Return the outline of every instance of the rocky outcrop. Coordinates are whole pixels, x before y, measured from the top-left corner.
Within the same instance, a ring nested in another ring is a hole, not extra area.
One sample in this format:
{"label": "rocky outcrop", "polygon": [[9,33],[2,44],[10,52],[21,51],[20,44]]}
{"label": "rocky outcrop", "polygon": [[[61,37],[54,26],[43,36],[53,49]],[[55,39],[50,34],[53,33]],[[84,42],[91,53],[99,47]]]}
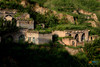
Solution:
{"label": "rocky outcrop", "polygon": [[87,15],[92,15],[92,13],[91,12],[85,11],[81,9],[80,11],[79,9],[79,13]]}
{"label": "rocky outcrop", "polygon": [[95,21],[86,21],[86,23],[91,23],[92,28],[93,27],[97,27],[97,25]]}
{"label": "rocky outcrop", "polygon": [[99,22],[96,14],[94,12],[91,16],[91,18],[95,20],[97,22]]}
{"label": "rocky outcrop", "polygon": [[74,20],[73,16],[67,14],[59,13],[55,12],[57,11],[47,9],[47,8],[40,7],[37,3],[34,8],[33,8],[35,12],[39,13],[44,15],[45,14],[49,12],[53,14],[57,17],[59,18],[57,19],[62,19],[64,16],[66,20],[64,21],[68,21],[74,24]]}
{"label": "rocky outcrop", "polygon": [[74,24],[75,22],[73,16],[69,15],[67,15],[65,16],[67,20]]}
{"label": "rocky outcrop", "polygon": [[20,4],[24,7],[26,7],[28,4],[26,0],[22,0]]}
{"label": "rocky outcrop", "polygon": [[98,19],[96,14],[91,12],[86,11],[81,9],[82,10],[77,11],[80,13],[86,15],[90,15],[92,19],[94,19],[97,23],[98,21]]}
{"label": "rocky outcrop", "polygon": [[44,15],[45,14],[49,11],[49,9],[38,6],[40,5],[36,3],[33,9],[34,9],[35,12],[39,13]]}
{"label": "rocky outcrop", "polygon": [[[41,14],[45,15],[45,14],[50,12],[50,14],[54,14],[57,18],[58,16],[59,21],[60,20],[64,18],[64,21],[67,22],[69,21],[70,22],[73,24],[75,24],[75,20],[73,16],[67,14],[59,13],[53,10],[50,10],[50,9],[39,6],[39,4],[37,2],[33,8],[34,11]],[[86,18],[89,19],[93,19],[95,21],[88,21],[88,23],[91,23],[91,26],[96,27],[97,27],[96,22],[99,22],[97,17],[95,13],[89,12],[82,9],[78,10],[76,10],[72,13],[77,14],[81,14],[88,15],[90,16]],[[21,5],[25,7],[27,4],[26,0],[22,0],[21,3]],[[76,18],[76,20],[77,20],[77,19]],[[78,23],[77,22],[77,24],[78,24]]]}
{"label": "rocky outcrop", "polygon": [[70,53],[68,54],[74,55],[80,52],[80,51],[83,52],[84,52],[82,48],[76,49],[71,48],[67,47],[64,48]]}
{"label": "rocky outcrop", "polygon": [[[88,16],[86,16],[86,19],[88,19],[89,20],[90,19],[91,21],[86,21],[86,23],[91,23],[91,25],[92,27],[97,27],[98,26],[97,24],[99,24],[98,22],[100,21],[98,20],[97,15],[94,13],[83,10],[82,9],[81,10],[75,10],[75,11],[73,11],[74,14],[84,14],[84,15],[88,15]],[[92,19],[92,20],[91,19]]]}

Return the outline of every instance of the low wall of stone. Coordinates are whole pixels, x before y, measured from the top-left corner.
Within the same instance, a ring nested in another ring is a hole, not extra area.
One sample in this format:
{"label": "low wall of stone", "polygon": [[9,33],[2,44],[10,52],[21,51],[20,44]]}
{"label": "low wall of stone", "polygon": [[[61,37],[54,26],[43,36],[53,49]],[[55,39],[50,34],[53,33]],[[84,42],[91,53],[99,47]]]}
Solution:
{"label": "low wall of stone", "polygon": [[30,29],[34,29],[34,21],[17,21],[17,26],[20,27]]}
{"label": "low wall of stone", "polygon": [[38,37],[39,41],[39,44],[43,44],[48,43],[51,41],[52,41],[52,34],[39,34],[39,39]]}

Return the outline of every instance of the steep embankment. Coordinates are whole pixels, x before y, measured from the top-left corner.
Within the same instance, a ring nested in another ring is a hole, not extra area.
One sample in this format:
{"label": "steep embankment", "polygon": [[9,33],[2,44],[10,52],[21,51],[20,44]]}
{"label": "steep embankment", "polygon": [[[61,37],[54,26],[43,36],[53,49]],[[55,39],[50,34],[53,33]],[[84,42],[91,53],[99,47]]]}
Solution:
{"label": "steep embankment", "polygon": [[[95,27],[99,26],[99,18],[98,20],[99,16],[99,11],[98,10],[100,9],[99,5],[100,7],[100,3],[94,0],[82,0],[84,1],[78,0],[73,0],[75,1],[71,0],[66,0],[68,1],[62,0],[43,0],[42,2],[39,0],[31,0],[27,2],[32,3],[39,3],[35,5],[34,8],[35,12],[37,12],[41,14],[44,14],[48,12],[52,13],[56,16],[61,20],[61,19],[64,20],[66,21],[64,22],[70,22],[74,24],[87,23],[91,23],[92,28],[93,27]],[[98,15],[98,19],[97,17]],[[41,6],[43,7],[40,7]]]}
{"label": "steep embankment", "polygon": [[[81,14],[82,16],[83,14],[83,18],[81,19],[87,19],[83,22],[86,23],[91,23],[92,28],[93,27],[97,27],[98,26],[97,23],[99,22],[96,14],[91,12],[86,11],[81,9],[79,10],[75,10],[71,13],[73,14],[68,14],[60,12],[54,11],[56,10],[52,10],[42,7],[41,7],[37,4],[36,4],[33,9],[34,9],[35,12],[39,13],[44,15],[45,14],[49,12],[53,14],[57,17],[59,18],[57,19],[61,19],[60,20],[64,18],[64,19],[67,23],[68,21],[74,24],[77,22],[81,22],[82,21],[77,21],[81,18],[76,18],[78,17],[74,16],[76,13],[77,16]],[[76,21],[76,22],[75,23],[75,21]]]}

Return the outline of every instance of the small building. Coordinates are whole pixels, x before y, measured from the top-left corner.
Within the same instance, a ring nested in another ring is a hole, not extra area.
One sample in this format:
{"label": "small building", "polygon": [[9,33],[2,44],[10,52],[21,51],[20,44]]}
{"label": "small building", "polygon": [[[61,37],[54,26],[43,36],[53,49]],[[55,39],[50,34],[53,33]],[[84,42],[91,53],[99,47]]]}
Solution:
{"label": "small building", "polygon": [[16,18],[17,22],[17,27],[25,28],[30,29],[34,29],[34,20],[31,19],[29,14],[27,13],[23,13],[25,14],[22,14],[18,17]]}
{"label": "small building", "polygon": [[71,38],[63,38],[62,41],[65,45],[69,45],[78,46],[82,45],[82,47],[85,41],[88,42],[89,40],[89,30],[67,30],[61,31],[57,30],[59,31],[54,31],[53,30],[52,35],[57,35],[59,37],[73,37]]}
{"label": "small building", "polygon": [[58,35],[58,37],[63,37],[70,36],[77,40],[77,42],[88,41],[89,39],[88,40],[89,36],[89,30],[65,30],[63,31],[53,31],[52,34],[54,35]]}
{"label": "small building", "polygon": [[8,40],[10,40],[16,42],[27,42],[37,44],[41,44],[50,43],[48,42],[52,41],[52,34],[51,33],[45,34],[40,33],[37,31],[25,29],[20,29],[18,32],[14,33],[10,33],[4,36],[3,39],[7,41]]}
{"label": "small building", "polygon": [[26,35],[26,41],[31,42],[37,44],[41,44],[50,43],[48,42],[52,41],[52,34],[51,33],[47,33],[43,34],[38,32],[39,31],[31,31],[29,30]]}

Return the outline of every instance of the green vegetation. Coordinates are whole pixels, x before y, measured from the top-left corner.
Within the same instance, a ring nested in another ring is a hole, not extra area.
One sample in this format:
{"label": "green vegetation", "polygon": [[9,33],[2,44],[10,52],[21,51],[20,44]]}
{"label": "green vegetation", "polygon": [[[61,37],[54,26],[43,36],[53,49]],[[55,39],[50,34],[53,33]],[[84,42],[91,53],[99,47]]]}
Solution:
{"label": "green vegetation", "polygon": [[[100,9],[100,2],[99,2],[95,0],[81,0],[83,1],[79,0],[73,0],[75,1],[71,0],[41,0],[43,1],[39,0],[28,0],[31,4],[31,2],[35,2],[39,4],[41,5],[39,6],[43,6],[53,10],[56,10],[58,12],[63,12],[69,14],[67,13],[71,14],[73,14],[71,13],[75,10],[78,11],[80,9],[87,10],[85,11],[95,12],[97,14],[98,18],[100,17],[99,13],[100,15],[100,12],[98,12]],[[84,20],[86,19],[81,19],[81,21]],[[81,18],[81,17],[80,16],[80,18]],[[100,20],[100,19],[99,18],[99,20]]]}
{"label": "green vegetation", "polygon": [[18,30],[18,28],[16,26],[16,20],[14,19],[13,18],[12,22],[8,21],[4,21],[1,17],[0,19],[0,35],[3,35],[8,33],[9,32],[14,32]]}
{"label": "green vegetation", "polygon": [[[75,21],[75,24],[68,23],[67,24],[63,18],[62,21],[59,22],[58,18],[53,15],[50,15],[50,13],[43,15],[39,14],[35,12],[30,8],[32,8],[32,4],[29,5],[31,6],[26,6],[28,7],[24,8],[19,4],[18,3],[13,1],[9,1],[5,2],[6,1],[0,1],[0,8],[4,9],[6,8],[11,9],[15,9],[19,10],[19,13],[15,15],[18,16],[19,16],[20,13],[27,12],[30,14],[32,19],[34,19],[35,23],[35,29],[38,30],[46,30],[48,33],[48,31],[57,30],[68,30],[66,29],[70,30],[74,29],[76,30],[80,29],[79,30],[89,29],[91,30],[90,32],[91,36],[92,34],[96,35],[94,34],[99,34],[100,32],[99,33],[100,29],[99,28],[95,28],[91,27],[89,23],[85,23],[83,22],[89,20],[85,18],[90,16],[86,15],[79,14],[77,15],[75,14],[69,13],[73,15],[71,16],[74,16],[74,19],[77,19],[78,23]],[[99,6],[98,3],[99,2],[94,2],[94,0],[86,0],[80,1],[74,0],[72,3],[72,0],[68,1],[70,0],[64,1],[65,0],[60,0],[56,2],[56,0],[49,0],[53,2],[52,5],[54,4],[58,4],[60,5],[55,5],[57,6],[53,8],[57,9],[55,8],[62,5],[62,6],[66,7],[66,9],[64,8],[66,10],[68,10],[67,7],[71,8],[70,7],[74,8],[76,6],[72,6],[69,4],[75,5],[79,8],[76,9],[80,8],[81,9],[79,5],[81,2],[83,3],[81,5],[86,3],[87,4],[89,5],[85,5],[84,8],[89,8],[90,11],[91,10],[93,6],[94,6],[94,7],[96,10],[98,6]],[[47,1],[49,5],[50,2],[46,0],[44,0],[42,2],[39,0],[30,0],[30,1],[39,3],[44,4],[45,4]],[[89,4],[89,3],[93,2],[95,4],[96,4],[96,5],[92,5],[90,4],[91,5],[91,8],[88,7],[90,7]],[[44,28],[42,28],[41,24],[44,24]],[[65,11],[68,12],[70,11]],[[62,10],[61,12],[63,12]],[[92,18],[91,20],[93,20]],[[64,3],[66,4],[63,4]],[[97,6],[97,7],[95,7],[96,6]],[[44,31],[43,32],[44,34]]]}
{"label": "green vegetation", "polygon": [[41,5],[39,6],[43,6],[43,4],[48,0],[41,0],[43,1],[39,0],[26,0],[30,3],[37,3]]}
{"label": "green vegetation", "polygon": [[[42,6],[44,6],[58,11],[71,12],[74,10],[83,9],[89,11],[95,11],[100,9],[100,8],[99,5],[100,7],[100,2],[98,2],[95,0],[81,0],[83,1],[79,0],[73,0],[75,1],[71,0],[41,0],[43,1],[39,0],[30,0],[31,3],[32,2],[36,2],[40,4]],[[29,0],[28,0],[28,1],[29,1]]]}
{"label": "green vegetation", "polygon": [[[0,52],[1,58],[0,56],[1,61],[0,62],[3,64],[0,64],[0,67],[4,67],[2,66],[6,65],[10,67],[31,67],[35,66],[36,67],[41,67],[39,66],[44,67],[64,67],[68,66],[73,67],[73,66],[78,67],[86,67],[88,66],[88,62],[84,59],[80,59],[74,56],[69,55],[69,53],[65,50],[63,49],[65,48],[53,46],[49,47],[49,46],[44,47],[46,46],[40,46],[36,45],[32,46],[31,50],[29,47],[31,46],[31,44],[25,43],[11,43],[3,44],[5,43],[0,43],[0,51],[4,51],[2,52]],[[12,60],[14,61],[9,61]],[[6,61],[3,61],[4,60]]]}
{"label": "green vegetation", "polygon": [[22,5],[20,5],[17,3],[13,1],[9,2],[11,1],[5,2],[7,1],[0,1],[0,8],[3,9],[7,9],[5,8],[12,9],[16,9],[22,12],[24,12],[24,7],[23,9]]}
{"label": "green vegetation", "polygon": [[96,39],[98,40],[94,40],[94,42],[90,43],[86,43],[84,49],[86,53],[89,58],[89,59],[93,60],[98,59],[100,59],[100,54],[99,56],[100,52],[99,48],[100,50],[100,44],[99,46],[100,42],[100,39]]}
{"label": "green vegetation", "polygon": [[84,49],[84,50],[86,54],[89,59],[90,60],[95,61],[99,61],[99,64],[98,62],[99,66],[100,64],[99,65],[100,61],[100,39],[96,39],[98,40],[94,40],[94,42],[90,43],[86,43]]}
{"label": "green vegetation", "polygon": [[[48,43],[50,44],[34,45],[32,43],[30,44],[26,42],[26,43],[21,42],[17,43],[14,43],[13,40],[10,40],[8,39],[9,42],[3,42],[3,40],[0,44],[0,51],[4,51],[2,52],[0,52],[0,59],[1,59],[0,63],[0,67],[4,67],[5,64],[10,67],[41,67],[68,67],[66,66],[73,67],[93,67],[90,65],[88,65],[88,61],[97,60],[95,61],[100,61],[100,43],[100,39],[93,41],[95,42],[90,43],[86,43],[85,47],[84,48],[85,53],[83,52],[81,52],[75,56],[71,56],[64,48],[66,46],[63,46],[57,42],[58,39],[62,39],[63,38],[58,38],[58,36],[54,35],[53,38],[53,42]],[[36,32],[37,30],[41,33],[49,33],[55,30],[80,30],[89,29],[90,31],[90,35],[100,35],[100,28],[95,28],[91,27],[89,23],[83,23],[88,20],[85,18],[90,16],[86,15],[79,14],[77,15],[71,13],[75,10],[83,9],[87,11],[94,12],[99,15],[96,16],[100,17],[100,16],[98,11],[100,10],[100,3],[95,0],[41,0],[26,0],[31,4],[26,7],[23,7],[23,6],[19,4],[21,0],[14,0],[16,1],[10,0],[3,0],[1,1],[0,2],[0,8],[3,9],[7,9],[5,8],[12,9],[17,9],[19,13],[16,14],[15,17],[20,16],[21,13],[28,12],[30,15],[33,20],[34,18],[35,24],[35,28]],[[35,12],[34,11],[32,8],[35,3],[39,3],[41,7],[42,6],[47,7],[47,8],[55,10],[58,12],[67,13],[71,14],[74,18],[74,19],[78,19],[78,24],[75,20],[75,24],[67,23],[63,19],[59,22],[58,18],[53,15],[50,15],[50,13],[48,13],[44,15],[39,14]],[[16,20],[11,21],[13,22],[7,21],[5,21],[0,18],[0,36],[2,36],[8,33],[14,32],[19,30],[18,29],[16,26]],[[81,46],[74,48],[76,47],[68,46],[70,48],[79,49],[77,48],[82,48]],[[89,19],[90,20],[91,20],[95,21],[93,19]],[[44,26],[44,27],[40,25],[43,24]],[[72,38],[70,37],[64,37],[67,38]]]}

